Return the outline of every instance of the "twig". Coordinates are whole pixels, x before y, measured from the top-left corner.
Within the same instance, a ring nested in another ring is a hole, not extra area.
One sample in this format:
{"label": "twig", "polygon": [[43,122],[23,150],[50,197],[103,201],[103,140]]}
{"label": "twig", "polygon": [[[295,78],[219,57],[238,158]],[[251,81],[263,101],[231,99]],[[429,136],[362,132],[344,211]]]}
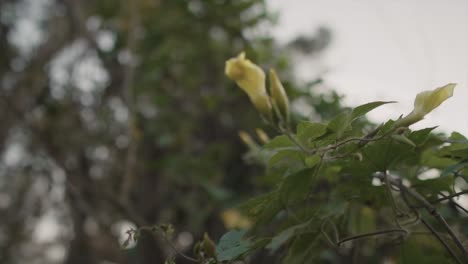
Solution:
{"label": "twig", "polygon": [[434,228],[422,218],[421,217],[421,222],[428,228],[433,235],[437,238],[450,254],[457,262],[458,263],[463,264],[463,262],[459,259],[455,253],[442,238]]}
{"label": "twig", "polygon": [[443,196],[445,197],[443,197],[429,202],[432,204],[438,203],[442,201],[446,200],[459,196],[466,194],[468,194],[468,190],[465,190],[463,191],[449,195],[445,195],[442,193],[438,193]]}
{"label": "twig", "polygon": [[[451,237],[454,242],[464,255],[468,255],[460,239],[456,236],[454,232],[443,217],[439,214],[435,207],[429,202],[420,194],[414,190],[404,185],[400,182],[393,179],[389,179],[390,183],[396,185],[405,193],[409,195],[419,202],[428,212],[432,216],[440,223]],[[380,175],[376,177],[379,177],[382,181],[383,175]],[[421,217],[421,221],[423,220]]]}
{"label": "twig", "polygon": [[[442,193],[438,193],[443,196],[445,197],[441,198],[442,199],[449,199],[451,203],[464,212],[468,214],[468,210],[466,209],[458,203],[453,200],[453,197],[455,196],[449,197],[447,196]],[[439,198],[438,200],[440,200]],[[433,203],[432,201],[431,203]]]}
{"label": "twig", "polygon": [[[331,246],[336,247],[339,240],[339,236],[338,231],[334,223],[330,221],[331,220],[327,218],[322,222],[320,231],[321,231],[322,234],[329,243]],[[332,227],[335,240],[335,241],[332,240],[326,232],[325,230],[325,226],[328,222],[331,226]]]}
{"label": "twig", "polygon": [[[166,234],[163,233],[162,235],[167,244],[170,246],[175,253],[192,262],[198,263],[199,261],[196,259],[189,256],[177,249],[173,243],[169,239]],[[140,230],[144,230],[149,231],[152,235],[155,231],[154,228],[149,226],[143,226],[138,229]]]}
{"label": "twig", "polygon": [[417,192],[401,184],[400,188],[422,204],[424,207],[428,212],[430,214],[444,227],[447,232],[452,238],[455,243],[463,253],[463,254],[467,255],[467,253],[462,243],[451,228],[446,221],[431,204],[422,196]]}
{"label": "twig", "polygon": [[[434,229],[421,217],[419,217],[419,213],[416,209],[416,207],[412,205],[408,198],[406,194],[408,194],[405,192],[401,192],[402,196],[403,199],[409,208],[417,215],[419,220],[429,229],[430,233],[436,237],[438,241],[442,244],[453,258],[459,263],[461,263],[457,256],[456,255],[446,242],[441,238],[441,234],[440,234]],[[449,235],[450,239],[452,238]],[[402,185],[402,183],[399,184]]]}
{"label": "twig", "polygon": [[286,135],[291,141],[301,149],[304,153],[313,154],[316,152],[313,150],[308,149],[305,147],[296,139],[291,131],[287,129],[280,128],[280,131]]}
{"label": "twig", "polygon": [[407,230],[398,228],[399,229],[392,229],[382,230],[374,232],[368,233],[352,236],[342,239],[337,243],[339,247],[340,245],[348,241],[360,239],[368,237],[381,235],[391,233],[404,233],[405,235],[409,233],[408,232]]}
{"label": "twig", "polygon": [[402,228],[399,223],[398,218],[399,217],[401,213],[396,204],[396,202],[393,196],[391,186],[389,179],[389,177],[386,171],[384,171],[383,174],[383,179],[384,177],[387,193],[391,202],[392,208],[394,215],[395,224],[400,228]]}
{"label": "twig", "polygon": [[322,149],[320,150],[326,151],[330,150],[335,149],[342,146],[346,144],[355,141],[359,141],[362,145],[362,142],[368,142],[377,141],[385,137],[387,135],[382,135],[382,136],[374,138],[366,138],[366,136],[361,138],[359,137],[353,138],[349,138],[347,139],[330,146],[325,147],[327,148]]}

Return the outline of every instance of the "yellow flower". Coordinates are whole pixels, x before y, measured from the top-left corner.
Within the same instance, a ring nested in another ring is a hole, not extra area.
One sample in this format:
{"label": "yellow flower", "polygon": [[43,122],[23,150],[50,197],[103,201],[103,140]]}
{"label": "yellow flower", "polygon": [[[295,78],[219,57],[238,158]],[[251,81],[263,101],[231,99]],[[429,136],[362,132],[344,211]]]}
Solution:
{"label": "yellow flower", "polygon": [[227,229],[233,229],[238,228],[245,229],[251,227],[252,223],[249,219],[241,214],[237,209],[234,209],[230,208],[232,209],[227,209],[221,212],[220,216],[222,221]]}
{"label": "yellow flower", "polygon": [[260,142],[264,144],[267,144],[270,140],[269,136],[268,136],[264,130],[260,128],[256,128],[255,130],[258,138],[259,138]]}
{"label": "yellow flower", "polygon": [[276,73],[274,69],[270,69],[269,75],[270,85],[270,92],[272,100],[279,110],[283,120],[287,123],[289,120],[289,101],[286,93],[283,86]]}
{"label": "yellow flower", "polygon": [[225,74],[231,79],[236,82],[239,87],[248,95],[251,101],[258,111],[271,121],[272,117],[272,107],[266,91],[265,82],[265,73],[260,67],[249,60],[245,58],[245,53],[243,52],[236,57],[226,61],[225,70]]}
{"label": "yellow flower", "polygon": [[395,123],[396,127],[408,126],[422,120],[424,116],[436,108],[444,101],[452,96],[456,84],[451,83],[441,87],[437,88],[431,91],[425,91],[418,94],[414,102],[414,108],[412,112]]}
{"label": "yellow flower", "polygon": [[238,134],[240,138],[246,146],[247,145],[250,149],[254,149],[257,148],[257,145],[250,135],[246,132],[242,130],[238,132]]}

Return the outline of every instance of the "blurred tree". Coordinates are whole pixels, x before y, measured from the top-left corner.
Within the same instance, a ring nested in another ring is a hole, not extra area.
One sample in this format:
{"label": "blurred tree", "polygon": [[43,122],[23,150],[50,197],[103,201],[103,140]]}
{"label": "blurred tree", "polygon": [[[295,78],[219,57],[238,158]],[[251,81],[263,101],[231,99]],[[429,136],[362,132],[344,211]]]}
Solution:
{"label": "blurred tree", "polygon": [[[245,150],[237,135],[239,128],[252,130],[262,126],[255,111],[238,88],[223,78],[224,60],[243,50],[282,70],[283,75],[289,67],[287,56],[262,29],[261,25],[271,22],[263,0],[226,1],[222,0],[180,0],[174,1],[142,0],[128,1],[24,0],[20,1],[1,0],[0,7],[0,149],[2,156],[0,167],[0,263],[162,263],[173,251],[166,242],[148,233],[143,233],[136,248],[122,251],[117,238],[132,225],[140,226],[172,222],[181,232],[175,233],[174,246],[184,252],[206,231],[217,238],[224,228],[219,216],[220,210],[261,187],[255,177],[261,170],[243,164],[241,157]],[[291,97],[302,110],[307,106],[319,118],[334,114],[340,108],[338,95],[312,97],[309,88],[321,82],[315,81],[300,89],[292,80],[293,74],[282,78]],[[330,34],[322,30],[316,41],[308,40],[307,53],[316,46],[321,50],[329,42]]]}

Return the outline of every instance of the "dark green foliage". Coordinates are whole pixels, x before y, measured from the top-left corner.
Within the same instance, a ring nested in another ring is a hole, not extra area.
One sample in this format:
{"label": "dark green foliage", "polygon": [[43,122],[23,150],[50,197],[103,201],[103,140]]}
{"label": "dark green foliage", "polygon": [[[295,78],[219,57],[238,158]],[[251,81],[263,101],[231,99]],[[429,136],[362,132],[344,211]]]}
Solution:
{"label": "dark green foliage", "polygon": [[[396,127],[392,120],[365,133],[369,126],[367,122],[357,122],[358,118],[375,108],[388,102],[373,102],[340,113],[325,124],[306,121],[299,121],[295,134],[288,130],[262,147],[265,152],[273,153],[267,164],[267,172],[275,183],[274,191],[250,200],[241,207],[255,224],[249,233],[251,241],[269,241],[265,249],[283,256],[282,263],[381,263],[386,260],[394,260],[400,263],[464,263],[467,252],[461,241],[466,241],[468,234],[462,228],[466,221],[459,215],[468,213],[453,197],[466,194],[466,183],[456,183],[456,177],[465,177],[463,170],[467,167],[466,156],[466,139],[459,134],[452,134],[451,138],[432,133],[433,127],[414,131],[404,127]],[[448,206],[441,201],[450,201]],[[455,191],[455,186],[463,191]]]}

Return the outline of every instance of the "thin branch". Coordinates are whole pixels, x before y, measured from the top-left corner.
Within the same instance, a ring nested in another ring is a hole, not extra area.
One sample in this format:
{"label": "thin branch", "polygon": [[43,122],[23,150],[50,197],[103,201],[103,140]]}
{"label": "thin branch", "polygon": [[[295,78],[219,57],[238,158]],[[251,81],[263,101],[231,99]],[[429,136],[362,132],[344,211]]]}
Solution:
{"label": "thin branch", "polygon": [[449,235],[450,235],[457,246],[463,253],[463,254],[467,255],[467,253],[462,243],[458,237],[457,237],[452,229],[445,220],[432,205],[432,204],[427,201],[424,197],[417,192],[412,189],[408,188],[402,184],[401,183],[400,188],[422,204],[427,211],[443,226]]}
{"label": "thin branch", "polygon": [[[447,196],[442,193],[438,193],[443,196],[445,196],[441,199],[449,199],[451,203],[464,212],[468,214],[468,210],[466,209],[458,203],[453,200],[453,196],[451,197]],[[440,200],[439,198],[438,200]]]}
{"label": "thin branch", "polygon": [[349,138],[340,142],[338,142],[335,144],[322,149],[324,151],[332,150],[354,141],[359,141],[362,145],[365,141],[367,143],[369,142],[376,141],[380,140],[386,136],[387,135],[381,135],[383,136],[372,138],[366,138],[366,136],[364,137]]}
{"label": "thin branch", "polygon": [[[398,186],[401,191],[409,195],[420,203],[428,212],[432,216],[440,223],[451,237],[454,242],[464,255],[467,256],[468,254],[462,243],[458,237],[457,237],[452,229],[448,224],[445,219],[441,216],[433,205],[429,202],[420,194],[416,191],[410,188],[403,185],[401,181],[397,181],[393,179],[389,179],[390,183]],[[383,180],[384,176],[379,174],[377,177]],[[423,220],[421,217],[421,221]]]}
{"label": "thin branch", "polygon": [[316,153],[314,152],[316,151],[310,150],[306,148],[298,141],[297,140],[290,131],[286,130],[281,131],[296,145],[305,153],[312,154]]}
{"label": "thin branch", "polygon": [[439,194],[445,197],[443,197],[432,201],[430,201],[431,204],[435,204],[445,200],[448,200],[453,198],[459,196],[466,194],[468,194],[468,190],[465,190],[463,191],[449,195],[445,195],[441,193]]}
{"label": "thin branch", "polygon": [[[456,255],[446,242],[442,239],[441,235],[421,217],[419,217],[419,213],[415,206],[412,205],[407,196],[407,192],[401,192],[403,200],[404,200],[407,205],[418,217],[418,218],[422,223],[424,225],[429,229],[430,233],[436,237],[437,239],[457,262],[457,263],[461,263],[457,256]],[[448,238],[452,239],[450,236]],[[401,182],[400,185],[402,185]]]}
{"label": "thin branch", "polygon": [[[327,218],[322,222],[320,231],[321,231],[322,234],[329,243],[331,246],[336,247],[339,240],[339,234],[335,224]],[[335,241],[332,240],[326,232],[325,227],[325,226],[328,222],[331,227],[332,227],[335,240]]]}
{"label": "thin branch", "polygon": [[330,146],[324,148],[320,150],[323,151],[333,150],[341,146],[354,141],[359,141],[358,147],[361,148],[370,142],[381,140],[393,132],[393,130],[391,130],[384,134],[378,137],[375,137],[382,127],[384,125],[379,125],[379,126],[364,136],[362,137],[349,138]]}
{"label": "thin branch", "polygon": [[[170,240],[167,236],[167,235],[163,233],[162,235],[167,244],[171,247],[174,252],[189,261],[197,263],[200,261],[196,259],[189,256],[182,252],[178,249],[175,246]],[[154,234],[155,229],[154,231],[153,227],[147,226],[143,226],[138,229],[140,230],[144,230],[148,231],[153,234]]]}
{"label": "thin branch", "polygon": [[349,241],[356,240],[369,237],[381,235],[391,233],[402,233],[406,235],[408,234],[408,231],[407,230],[398,228],[399,229],[390,229],[384,230],[368,233],[352,236],[342,239],[337,243],[339,247],[340,246],[344,243]]}
{"label": "thin branch", "polygon": [[391,202],[392,208],[392,210],[394,214],[394,220],[397,227],[402,228],[399,223],[398,218],[402,213],[401,212],[398,208],[394,197],[393,196],[392,190],[391,187],[392,185],[390,184],[389,177],[386,171],[384,171],[383,174],[383,179],[384,177],[387,192],[387,196],[388,195]]}
{"label": "thin branch", "polygon": [[463,264],[463,263],[457,256],[449,246],[442,238],[438,233],[428,222],[421,218],[421,221],[430,231],[439,241],[446,249],[450,254],[459,264]]}

